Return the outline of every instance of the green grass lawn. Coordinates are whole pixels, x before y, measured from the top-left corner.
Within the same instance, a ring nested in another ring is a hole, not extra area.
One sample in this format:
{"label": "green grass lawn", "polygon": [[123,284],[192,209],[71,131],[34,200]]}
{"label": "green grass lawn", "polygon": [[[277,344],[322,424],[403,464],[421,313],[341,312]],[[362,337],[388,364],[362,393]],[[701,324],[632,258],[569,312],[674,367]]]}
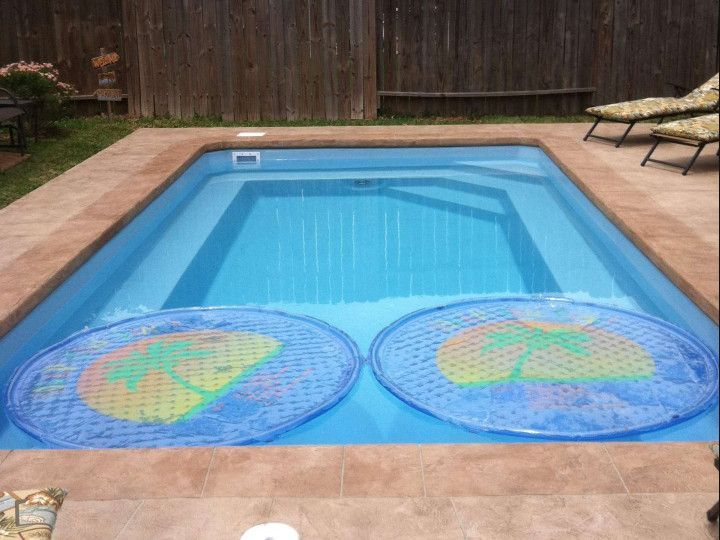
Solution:
{"label": "green grass lawn", "polygon": [[9,204],[140,127],[175,127],[264,126],[268,127],[330,125],[399,125],[479,123],[538,123],[587,121],[587,117],[581,116],[556,117],[552,116],[529,116],[525,117],[507,116],[486,116],[478,118],[420,118],[382,117],[376,120],[340,121],[320,121],[316,120],[286,121],[230,122],[212,118],[198,118],[187,120],[171,118],[154,118],[132,119],[117,117],[110,118],[98,117],[69,119],[57,122],[53,134],[42,137],[38,142],[30,142],[29,150],[30,158],[18,165],[0,174],[0,208]]}

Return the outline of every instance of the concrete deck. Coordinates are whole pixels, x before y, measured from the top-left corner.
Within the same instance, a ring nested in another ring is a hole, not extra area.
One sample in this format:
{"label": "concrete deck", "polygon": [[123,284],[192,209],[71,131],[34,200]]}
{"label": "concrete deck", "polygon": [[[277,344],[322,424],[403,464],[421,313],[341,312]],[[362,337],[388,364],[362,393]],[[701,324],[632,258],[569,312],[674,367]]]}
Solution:
{"label": "concrete deck", "polygon": [[298,529],[303,538],[394,538],[593,538],[717,538],[717,525],[708,523],[703,513],[717,500],[717,475],[705,444],[584,444],[367,446],[190,448],[150,450],[61,451],[15,451],[0,458],[1,485],[23,487],[53,485],[64,486],[71,491],[59,516],[56,539],[237,539],[247,527],[266,521],[285,521]]}
{"label": "concrete deck", "polygon": [[[99,451],[0,451],[0,489],[22,489],[54,484],[72,490],[58,521],[58,538],[237,538],[244,528],[267,519],[285,521],[297,527],[306,538],[452,538],[575,537],[581,535],[600,537],[691,538],[717,537],[717,526],[707,525],[703,513],[717,498],[717,474],[705,444],[586,444],[528,445],[444,445],[361,447],[205,448]],[[688,176],[654,166],[638,166],[650,143],[647,125],[636,126],[623,148],[581,140],[585,124],[268,128],[263,139],[237,139],[239,128],[141,129],[0,211],[0,335],[4,334],[170,183],[197,156],[207,150],[234,147],[415,146],[432,145],[531,144],[541,146],[628,237],[717,323],[718,317],[718,187],[716,146],[708,147]],[[660,146],[658,158],[687,157],[687,147]]]}

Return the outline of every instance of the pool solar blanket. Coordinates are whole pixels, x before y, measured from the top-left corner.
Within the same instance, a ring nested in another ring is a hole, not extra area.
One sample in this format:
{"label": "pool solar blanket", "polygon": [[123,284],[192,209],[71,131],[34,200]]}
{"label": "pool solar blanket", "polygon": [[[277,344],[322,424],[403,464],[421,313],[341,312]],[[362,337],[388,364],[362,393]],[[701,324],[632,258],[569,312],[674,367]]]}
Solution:
{"label": "pool solar blanket", "polygon": [[382,331],[371,346],[370,359],[377,379],[400,398],[420,410],[472,430],[565,439],[609,438],[669,426],[703,410],[717,399],[717,358],[706,346],[685,331],[658,319],[610,307],[552,299],[515,298],[471,301],[420,311],[406,316]]}
{"label": "pool solar blanket", "polygon": [[355,382],[360,364],[357,348],[346,335],[315,319],[255,308],[200,308],[156,312],[76,334],[31,358],[17,370],[8,386],[7,407],[13,422],[34,436],[53,445],[68,447],[127,447],[240,444],[265,441],[312,418],[338,402]]}

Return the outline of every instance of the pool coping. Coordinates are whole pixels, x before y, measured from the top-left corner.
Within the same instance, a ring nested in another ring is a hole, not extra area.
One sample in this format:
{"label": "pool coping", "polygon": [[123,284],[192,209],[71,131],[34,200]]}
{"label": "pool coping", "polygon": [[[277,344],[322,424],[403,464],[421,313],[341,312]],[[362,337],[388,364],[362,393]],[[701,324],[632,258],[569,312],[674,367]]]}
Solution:
{"label": "pool coping", "polygon": [[[182,173],[200,155],[209,151],[237,148],[280,148],[526,145],[540,147],[602,212],[686,295],[717,323],[719,319],[718,294],[717,250],[710,249],[686,225],[660,209],[649,207],[647,195],[625,180],[609,165],[593,158],[586,145],[575,137],[557,133],[559,125],[507,125],[329,127],[325,128],[252,128],[267,133],[263,138],[236,138],[239,128],[140,129],[0,211],[0,230],[9,231],[9,241],[19,256],[12,259],[0,256],[0,337],[7,332]],[[113,183],[91,200],[81,198],[88,192],[76,191],[76,183],[88,191],[103,187],[92,182],[92,177],[120,175],[124,181]],[[38,232],[38,222],[47,216],[55,219],[55,228],[49,232]],[[137,154],[141,166],[132,169],[125,164]],[[653,173],[675,180],[672,172],[653,168]],[[72,186],[72,195],[61,188]]]}

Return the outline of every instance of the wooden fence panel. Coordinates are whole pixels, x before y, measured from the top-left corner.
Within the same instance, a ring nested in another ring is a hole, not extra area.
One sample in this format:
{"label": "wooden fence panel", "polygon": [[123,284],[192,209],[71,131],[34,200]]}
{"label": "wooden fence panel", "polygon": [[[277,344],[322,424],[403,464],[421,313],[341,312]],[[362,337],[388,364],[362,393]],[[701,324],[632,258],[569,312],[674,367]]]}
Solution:
{"label": "wooden fence panel", "polygon": [[121,54],[121,63],[113,68],[118,72],[121,87],[129,94],[129,114],[183,117],[216,116],[234,120],[363,118],[376,116],[375,0],[0,0],[0,65],[22,59],[57,63],[63,79],[75,85],[82,94],[91,94],[97,87],[96,73],[88,62],[103,47]]}
{"label": "wooden fence panel", "polygon": [[378,88],[382,113],[420,115],[491,114],[577,114],[591,103],[601,103],[673,93],[668,81],[693,88],[718,71],[718,13],[716,0],[431,0],[420,2],[405,0],[377,0]]}
{"label": "wooden fence panel", "polygon": [[97,72],[90,67],[90,59],[97,55],[101,47],[120,53],[121,63],[112,66],[118,75],[121,88],[126,87],[126,60],[123,48],[123,25],[120,0],[0,0],[0,65],[22,60],[54,63],[59,69],[62,80],[73,84],[81,94],[91,94],[97,89]]}
{"label": "wooden fence panel", "polygon": [[221,116],[227,119],[254,121],[277,119],[325,119],[374,117],[377,108],[376,87],[374,1],[364,0],[123,0],[123,23],[134,28],[125,32],[127,49],[132,49],[131,79],[137,76],[140,85],[130,96],[130,110],[143,115],[168,115],[189,118],[195,116]]}

